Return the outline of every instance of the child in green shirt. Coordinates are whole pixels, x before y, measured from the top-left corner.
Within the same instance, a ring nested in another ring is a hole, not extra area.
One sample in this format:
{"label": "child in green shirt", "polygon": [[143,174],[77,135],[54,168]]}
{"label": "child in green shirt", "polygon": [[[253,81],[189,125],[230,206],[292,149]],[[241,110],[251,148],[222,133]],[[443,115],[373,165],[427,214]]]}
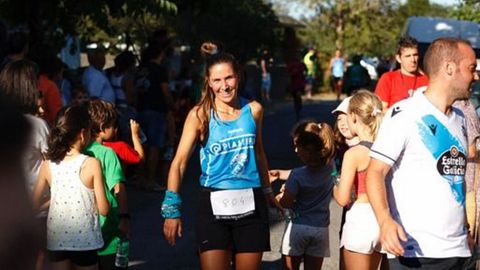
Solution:
{"label": "child in green shirt", "polygon": [[125,178],[120,161],[114,151],[110,148],[103,146],[102,142],[106,139],[110,138],[114,132],[115,125],[117,118],[117,114],[113,104],[100,100],[94,100],[89,103],[88,110],[92,123],[91,138],[91,142],[84,151],[85,154],[94,157],[100,161],[105,181],[107,199],[110,203],[111,209],[107,216],[100,216],[100,223],[103,237],[105,244],[103,248],[98,251],[100,270],[109,269],[116,269],[114,264],[115,258],[116,248],[121,238],[128,236],[129,228],[129,217],[127,203],[127,195],[124,183]]}

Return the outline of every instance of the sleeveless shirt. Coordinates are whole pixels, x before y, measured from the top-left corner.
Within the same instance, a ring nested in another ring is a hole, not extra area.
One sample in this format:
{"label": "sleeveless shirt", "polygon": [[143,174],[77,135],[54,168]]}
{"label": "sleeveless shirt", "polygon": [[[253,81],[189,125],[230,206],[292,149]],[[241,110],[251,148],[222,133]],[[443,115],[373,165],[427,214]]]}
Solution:
{"label": "sleeveless shirt", "polygon": [[81,154],[71,160],[56,163],[49,161],[49,165],[51,174],[51,198],[47,221],[47,250],[69,250],[73,251],[88,250],[93,250],[101,248],[104,244],[99,223],[99,216],[95,198],[94,190],[86,187],[80,179],[80,171],[83,164],[88,156]]}
{"label": "sleeveless shirt", "polygon": [[217,114],[212,109],[210,113],[209,130],[207,142],[203,144],[200,150],[200,158],[201,168],[200,185],[204,187],[222,189],[238,189],[260,187],[261,185],[256,163],[254,146],[256,137],[256,124],[247,100],[240,98],[241,110],[240,115],[236,120],[226,121],[219,119]]}
{"label": "sleeveless shirt", "polygon": [[332,67],[332,75],[335,77],[339,78],[343,77],[344,73],[344,60],[341,58],[337,58],[333,60]]}
{"label": "sleeveless shirt", "polygon": [[[366,193],[366,170],[362,170],[364,171],[358,171],[356,172],[354,184],[355,184],[356,193],[357,197],[359,194]],[[372,144],[372,142],[365,141],[361,141],[357,146],[361,145],[369,149],[371,148]]]}

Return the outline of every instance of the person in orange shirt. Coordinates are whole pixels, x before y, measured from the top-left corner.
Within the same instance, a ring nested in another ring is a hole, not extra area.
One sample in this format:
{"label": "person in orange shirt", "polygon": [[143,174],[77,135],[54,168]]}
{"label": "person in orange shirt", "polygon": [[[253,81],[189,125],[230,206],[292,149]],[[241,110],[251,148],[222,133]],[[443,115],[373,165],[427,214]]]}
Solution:
{"label": "person in orange shirt", "polygon": [[55,67],[58,62],[53,55],[51,56],[47,56],[42,59],[37,60],[39,67],[40,77],[39,75],[38,89],[42,92],[44,99],[44,119],[47,121],[49,125],[53,124],[55,119],[58,112],[63,106],[63,104],[60,91],[54,81],[49,78],[58,69]]}
{"label": "person in orange shirt", "polygon": [[396,70],[384,73],[379,80],[374,93],[381,99],[383,106],[383,110],[385,111],[398,101],[405,99],[413,95],[413,92],[422,87],[428,86],[428,78],[420,70],[418,61],[419,59],[418,44],[417,40],[409,36],[405,36],[400,39],[397,46],[396,60],[399,64],[400,68]]}

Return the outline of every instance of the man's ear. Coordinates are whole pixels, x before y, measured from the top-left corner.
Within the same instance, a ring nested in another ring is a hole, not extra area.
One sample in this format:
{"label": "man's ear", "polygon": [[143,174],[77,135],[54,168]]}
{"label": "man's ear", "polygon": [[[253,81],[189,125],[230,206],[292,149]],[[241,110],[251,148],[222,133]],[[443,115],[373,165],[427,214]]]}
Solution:
{"label": "man's ear", "polygon": [[452,61],[448,61],[444,64],[445,72],[448,74],[446,75],[452,76],[454,73],[457,67],[456,63],[455,63]]}
{"label": "man's ear", "polygon": [[401,64],[401,61],[400,54],[396,54],[395,57],[396,61],[400,64]]}

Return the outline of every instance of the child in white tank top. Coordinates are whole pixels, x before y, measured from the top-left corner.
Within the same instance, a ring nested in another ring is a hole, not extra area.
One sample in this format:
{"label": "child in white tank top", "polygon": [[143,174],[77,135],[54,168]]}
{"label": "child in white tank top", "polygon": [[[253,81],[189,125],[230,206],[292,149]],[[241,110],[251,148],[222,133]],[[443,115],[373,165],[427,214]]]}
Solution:
{"label": "child in white tank top", "polygon": [[33,195],[35,208],[40,210],[43,191],[49,187],[51,194],[47,222],[47,248],[50,260],[55,269],[75,269],[79,267],[83,269],[97,269],[97,259],[96,250],[104,245],[99,223],[99,214],[106,215],[110,207],[105,194],[101,167],[98,160],[81,154],[81,150],[85,147],[90,140],[90,126],[88,112],[84,107],[76,106],[67,108],[60,112],[56,120],[55,126],[51,131],[48,142],[49,148],[47,155],[48,160],[42,163]]}

